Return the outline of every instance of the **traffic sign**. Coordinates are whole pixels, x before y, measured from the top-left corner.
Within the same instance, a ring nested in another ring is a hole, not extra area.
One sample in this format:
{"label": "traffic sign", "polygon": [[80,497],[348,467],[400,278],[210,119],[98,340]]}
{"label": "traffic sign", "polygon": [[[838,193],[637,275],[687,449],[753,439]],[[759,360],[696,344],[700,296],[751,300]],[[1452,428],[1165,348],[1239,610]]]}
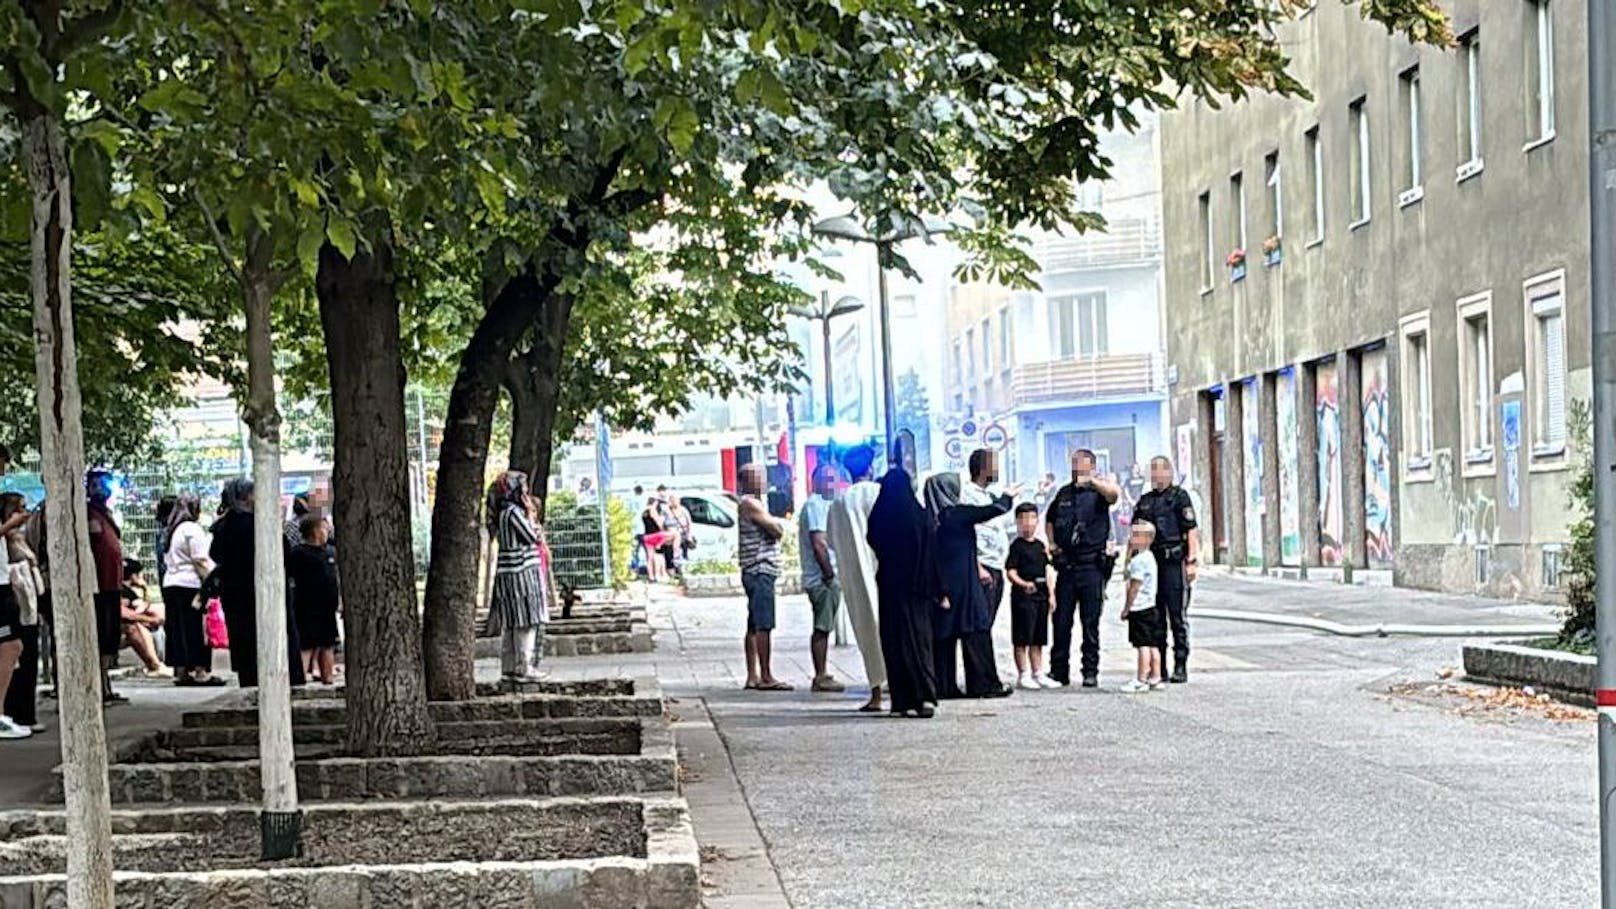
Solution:
{"label": "traffic sign", "polygon": [[982,432],[981,440],[983,447],[1000,453],[1008,446],[1009,438],[1007,430],[999,423],[993,423],[985,428]]}
{"label": "traffic sign", "polygon": [[968,419],[961,424],[960,431],[961,435],[968,438],[976,436],[978,427],[974,420]]}
{"label": "traffic sign", "polygon": [[957,438],[949,438],[945,444],[945,452],[948,457],[954,459],[959,459],[963,453],[963,447],[961,439]]}

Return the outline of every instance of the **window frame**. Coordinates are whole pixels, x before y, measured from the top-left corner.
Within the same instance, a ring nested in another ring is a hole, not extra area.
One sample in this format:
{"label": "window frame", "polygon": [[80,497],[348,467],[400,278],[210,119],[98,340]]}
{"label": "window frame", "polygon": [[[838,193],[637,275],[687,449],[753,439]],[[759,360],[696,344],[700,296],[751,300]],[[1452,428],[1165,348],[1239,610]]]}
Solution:
{"label": "window frame", "polygon": [[1243,171],[1236,170],[1229,177],[1230,192],[1234,203],[1235,238],[1236,244],[1234,248],[1246,253],[1248,260],[1250,256],[1248,228],[1247,230],[1248,215],[1244,190]]}
{"label": "window frame", "polygon": [[1459,116],[1460,146],[1467,156],[1456,168],[1456,182],[1462,182],[1481,173],[1484,169],[1481,70],[1481,56],[1480,29],[1476,28],[1460,37],[1462,71],[1459,81],[1461,95]]}
{"label": "window frame", "polygon": [[[1527,398],[1531,429],[1529,444],[1532,469],[1554,470],[1567,468],[1570,445],[1568,420],[1569,404],[1569,377],[1566,287],[1566,271],[1562,268],[1528,278],[1522,285]],[[1545,440],[1541,434],[1543,417],[1539,407],[1546,409],[1547,387],[1546,365],[1543,361],[1543,321],[1551,311],[1559,320],[1561,351],[1561,390],[1565,397],[1558,441]],[[1555,301],[1552,307],[1539,305],[1551,299]]]}
{"label": "window frame", "polygon": [[1264,161],[1265,184],[1269,191],[1268,195],[1272,218],[1269,226],[1272,231],[1272,236],[1283,239],[1283,190],[1280,149],[1275,148],[1266,153]]}
{"label": "window frame", "polygon": [[1202,249],[1202,277],[1200,291],[1203,295],[1211,293],[1215,286],[1217,274],[1215,244],[1215,235],[1212,217],[1211,192],[1208,188],[1197,196],[1198,215],[1200,220],[1200,226]]}
{"label": "window frame", "polygon": [[984,316],[980,323],[982,354],[983,375],[990,378],[997,371],[993,367],[993,353],[992,318],[991,314]]}
{"label": "window frame", "polygon": [[[1463,467],[1462,476],[1488,476],[1496,473],[1497,429],[1494,421],[1493,392],[1496,365],[1492,292],[1488,290],[1458,300],[1455,307],[1460,373],[1461,432],[1459,445]],[[1480,317],[1486,319],[1486,343],[1485,424],[1486,436],[1484,444],[1472,445],[1472,440],[1481,441],[1472,430],[1478,430],[1476,409],[1482,401],[1472,399],[1473,393],[1481,392],[1470,323]]]}
{"label": "window frame", "polygon": [[1528,101],[1534,134],[1522,149],[1528,152],[1553,141],[1556,136],[1556,97],[1553,16],[1551,0],[1529,0],[1532,18],[1530,34],[1533,40],[1528,42],[1529,68],[1527,83],[1531,91]]}
{"label": "window frame", "polygon": [[1350,200],[1353,204],[1353,217],[1348,226],[1349,230],[1355,230],[1369,223],[1372,218],[1373,209],[1372,174],[1370,158],[1371,144],[1367,96],[1361,96],[1349,104],[1349,120],[1352,136],[1352,154],[1351,187],[1356,189],[1356,196]]}
{"label": "window frame", "polygon": [[[1400,321],[1400,408],[1403,415],[1403,477],[1406,482],[1434,481],[1434,404],[1432,390],[1432,338],[1430,309],[1403,317]],[[1421,362],[1415,364],[1413,354],[1416,337],[1423,348]]]}
{"label": "window frame", "polygon": [[1423,200],[1422,148],[1423,144],[1421,79],[1419,66],[1415,65],[1405,70],[1399,77],[1400,98],[1407,131],[1405,151],[1406,156],[1404,177],[1408,183],[1398,195],[1398,205],[1403,208]]}
{"label": "window frame", "polygon": [[1324,243],[1327,221],[1327,216],[1323,150],[1320,125],[1316,124],[1304,133],[1308,154],[1307,168],[1312,190],[1311,197],[1312,235],[1306,245],[1313,246]]}

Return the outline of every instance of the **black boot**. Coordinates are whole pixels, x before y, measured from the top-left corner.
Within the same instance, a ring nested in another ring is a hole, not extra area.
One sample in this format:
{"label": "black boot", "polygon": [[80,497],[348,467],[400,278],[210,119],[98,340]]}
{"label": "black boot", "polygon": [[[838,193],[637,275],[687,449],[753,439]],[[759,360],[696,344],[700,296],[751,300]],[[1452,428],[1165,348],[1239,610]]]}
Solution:
{"label": "black boot", "polygon": [[1186,661],[1179,660],[1175,663],[1175,667],[1169,679],[1171,683],[1187,683],[1187,670]]}

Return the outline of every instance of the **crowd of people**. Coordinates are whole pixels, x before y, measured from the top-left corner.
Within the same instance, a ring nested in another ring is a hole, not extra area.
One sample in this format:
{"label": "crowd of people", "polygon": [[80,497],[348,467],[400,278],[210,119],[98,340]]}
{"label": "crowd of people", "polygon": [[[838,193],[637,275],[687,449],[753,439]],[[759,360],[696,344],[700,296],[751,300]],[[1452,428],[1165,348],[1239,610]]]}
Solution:
{"label": "crowd of people", "polygon": [[644,503],[640,513],[642,531],[636,559],[641,559],[646,579],[654,582],[678,577],[696,544],[693,519],[678,495],[662,484],[649,497],[641,486],[634,486],[634,501]]}
{"label": "crowd of people", "polygon": [[[985,449],[971,453],[967,473],[934,473],[921,485],[900,465],[877,481],[872,476],[874,452],[865,446],[844,452],[840,466],[822,463],[813,474],[813,493],[796,514],[803,583],[813,614],[811,689],[820,693],[846,690],[827,669],[826,648],[840,608],[845,604],[871,690],[860,711],[930,718],[941,701],[959,698],[999,698],[1020,690],[1058,689],[1073,684],[1071,651],[1075,632],[1080,639],[1077,683],[1097,688],[1105,591],[1120,560],[1125,573],[1123,619],[1136,654],[1134,677],[1122,690],[1141,693],[1188,681],[1189,644],[1185,608],[1200,556],[1194,507],[1165,456],[1151,461],[1148,483],[1136,468],[1126,482],[1099,473],[1093,451],[1073,452],[1069,484],[1042,483],[1031,501],[1018,502],[1020,486],[1000,487],[996,454]],[[761,468],[751,464],[740,472],[739,562],[747,603],[745,646],[748,690],[791,691],[772,671],[771,650],[782,542],[790,530],[788,522],[772,515],[763,497],[766,479]],[[992,631],[1008,598],[1015,685],[1006,684],[999,672]],[[1126,496],[1128,518],[1119,541],[1112,516]]]}
{"label": "crowd of people", "polygon": [[[134,671],[184,687],[217,687],[228,683],[214,672],[214,650],[228,650],[231,671],[242,688],[258,684],[253,483],[243,477],[225,482],[217,507],[210,516],[194,491],[163,497],[156,507],[157,529],[153,542],[154,566],[126,556],[123,530],[112,506],[114,483],[111,473],[93,469],[85,476],[85,524],[93,567],[92,608],[100,663],[103,707],[128,701],[111,683],[122,650],[130,650],[139,662]],[[54,613],[49,582],[49,552],[44,519],[46,502],[30,510],[22,494],[6,493],[0,499],[0,677],[0,739],[20,739],[44,730],[36,705],[41,677],[54,686]],[[336,651],[340,646],[340,588],[330,522],[298,496],[281,545],[287,573],[286,628],[291,684],[303,686],[310,677],[325,685],[337,683]],[[10,452],[0,445],[0,477],[10,468]]]}

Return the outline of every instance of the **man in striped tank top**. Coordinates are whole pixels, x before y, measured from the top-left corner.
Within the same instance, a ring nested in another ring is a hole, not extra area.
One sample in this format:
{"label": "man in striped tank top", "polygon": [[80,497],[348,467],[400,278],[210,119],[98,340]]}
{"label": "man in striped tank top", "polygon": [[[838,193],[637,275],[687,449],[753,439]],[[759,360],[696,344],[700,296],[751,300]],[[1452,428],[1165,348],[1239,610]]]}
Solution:
{"label": "man in striped tank top", "polygon": [[745,644],[747,667],[746,689],[787,692],[792,686],[773,677],[771,667],[771,635],[775,624],[776,586],[780,570],[780,542],[786,530],[785,524],[771,515],[762,497],[766,488],[766,474],[762,464],[752,462],[742,467],[739,476],[740,492],[738,539],[742,586],[746,593],[748,616]]}

